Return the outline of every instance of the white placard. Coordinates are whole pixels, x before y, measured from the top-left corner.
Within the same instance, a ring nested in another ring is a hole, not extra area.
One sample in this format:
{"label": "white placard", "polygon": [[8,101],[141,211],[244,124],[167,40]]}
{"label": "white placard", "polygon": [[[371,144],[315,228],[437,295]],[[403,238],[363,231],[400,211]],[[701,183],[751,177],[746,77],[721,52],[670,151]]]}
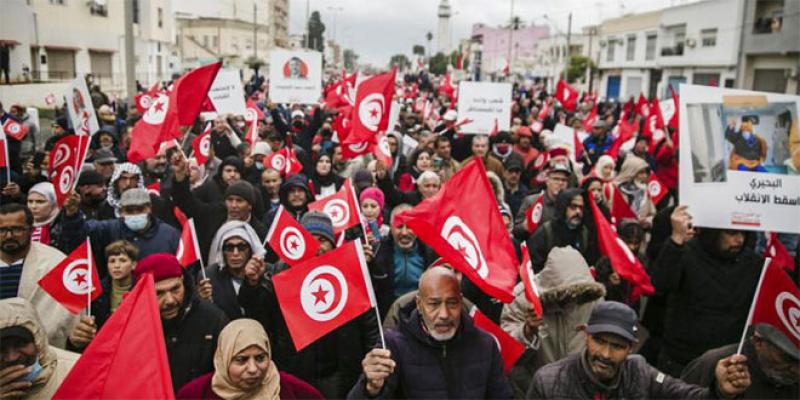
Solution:
{"label": "white placard", "polygon": [[65,94],[66,103],[70,119],[74,130],[76,134],[81,134],[92,135],[99,130],[99,126],[89,91],[87,87],[84,75],[80,75],[70,83]]}
{"label": "white placard", "polygon": [[494,128],[496,120],[500,131],[509,130],[510,124],[512,87],[511,83],[479,82],[465,81],[459,83],[458,114],[458,120],[471,119],[471,123],[462,126],[462,132],[469,134],[489,134]]}
{"label": "white placard", "polygon": [[[566,146],[569,150],[569,156],[575,161],[575,150],[574,129],[566,125],[558,123],[553,130],[553,134],[550,139],[550,148],[557,145],[562,146]],[[586,132],[580,130],[578,133],[578,139],[582,142],[590,135]]]}
{"label": "white placard", "polygon": [[680,85],[680,155],[679,178],[681,204],[687,204],[695,225],[715,228],[800,233],[800,160],[796,155],[800,148],[798,128],[800,97],[788,95],[690,85]]}
{"label": "white placard", "polygon": [[269,96],[271,101],[275,103],[317,104],[321,98],[322,63],[321,53],[317,52],[274,49],[271,54]]}
{"label": "white placard", "polygon": [[208,95],[217,113],[224,115],[228,114],[245,115],[245,105],[244,92],[241,80],[238,71],[230,69],[225,69],[219,71],[209,90]]}

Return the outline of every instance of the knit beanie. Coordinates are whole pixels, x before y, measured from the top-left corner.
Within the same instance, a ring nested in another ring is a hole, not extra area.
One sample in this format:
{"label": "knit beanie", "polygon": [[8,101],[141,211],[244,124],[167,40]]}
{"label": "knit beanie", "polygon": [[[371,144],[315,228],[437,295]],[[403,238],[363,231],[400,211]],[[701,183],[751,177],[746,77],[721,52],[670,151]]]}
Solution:
{"label": "knit beanie", "polygon": [[246,201],[252,206],[255,204],[254,194],[254,190],[251,184],[246,181],[240,180],[231,185],[226,188],[224,197],[226,199],[231,196],[238,196],[242,198]]}
{"label": "knit beanie", "polygon": [[335,244],[334,234],[332,222],[329,216],[319,211],[310,211],[301,218],[301,225],[310,233],[319,235],[328,240],[333,244]]}
{"label": "knit beanie", "polygon": [[369,199],[373,200],[377,202],[381,210],[383,210],[385,205],[385,197],[382,191],[378,188],[370,187],[361,192],[359,198],[359,202],[362,203],[365,199]]}
{"label": "knit beanie", "polygon": [[183,270],[177,259],[174,255],[166,253],[157,253],[145,257],[138,262],[134,271],[134,275],[137,280],[146,273],[152,273],[155,283],[167,279],[183,276]]}

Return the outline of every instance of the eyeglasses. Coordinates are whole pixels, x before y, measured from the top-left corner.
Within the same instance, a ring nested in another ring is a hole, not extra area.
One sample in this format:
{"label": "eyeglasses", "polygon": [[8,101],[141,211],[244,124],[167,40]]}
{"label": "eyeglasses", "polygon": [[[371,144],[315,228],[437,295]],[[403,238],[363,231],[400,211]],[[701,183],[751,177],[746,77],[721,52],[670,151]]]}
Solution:
{"label": "eyeglasses", "polygon": [[9,233],[16,236],[21,235],[27,232],[28,228],[29,227],[21,226],[14,226],[10,227],[0,227],[0,236],[2,235],[9,234]]}
{"label": "eyeglasses", "polygon": [[225,244],[222,248],[224,252],[234,252],[234,250],[238,250],[240,252],[244,252],[250,249],[250,248],[249,244],[245,243],[239,243],[237,244]]}

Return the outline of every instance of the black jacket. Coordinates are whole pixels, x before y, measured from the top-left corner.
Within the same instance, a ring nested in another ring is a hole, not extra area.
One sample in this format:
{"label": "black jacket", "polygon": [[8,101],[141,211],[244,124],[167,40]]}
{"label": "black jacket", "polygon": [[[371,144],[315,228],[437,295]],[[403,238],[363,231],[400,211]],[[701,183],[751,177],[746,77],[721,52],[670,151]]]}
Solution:
{"label": "black jacket", "polygon": [[[205,268],[205,273],[212,286],[212,301],[218,307],[227,315],[228,319],[233,320],[238,319],[243,317],[243,311],[239,304],[233,282],[233,277],[227,268],[215,264]],[[202,274],[198,274],[197,281],[202,280]]]}
{"label": "black jacket", "polygon": [[[374,290],[376,294],[376,299],[378,303],[381,317],[385,318],[387,312],[396,299],[394,295],[395,266],[394,263],[394,238],[390,235],[388,235],[381,240],[379,248],[372,262],[368,265]],[[424,258],[425,268],[435,261],[439,257],[434,251],[419,240],[417,240],[417,252]]]}

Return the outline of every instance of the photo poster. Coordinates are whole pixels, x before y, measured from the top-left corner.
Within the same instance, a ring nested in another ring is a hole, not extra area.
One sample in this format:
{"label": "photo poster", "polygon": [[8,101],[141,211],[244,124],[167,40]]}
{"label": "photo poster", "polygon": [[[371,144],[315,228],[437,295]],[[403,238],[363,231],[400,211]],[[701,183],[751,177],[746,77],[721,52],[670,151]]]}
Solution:
{"label": "photo poster", "polygon": [[462,126],[462,131],[466,134],[489,134],[494,128],[496,119],[500,131],[508,131],[510,127],[511,111],[511,101],[512,87],[511,83],[481,82],[464,81],[459,83],[458,115],[457,120],[469,119],[473,121]]}
{"label": "photo poster", "polygon": [[[574,161],[580,161],[575,159],[575,150],[574,129],[566,125],[558,123],[553,130],[553,134],[550,139],[549,147],[551,148],[555,146],[564,146],[568,148],[569,152],[569,157]],[[589,135],[586,131],[578,131],[578,137],[582,144]]]}
{"label": "photo poster", "polygon": [[82,73],[70,83],[65,94],[65,99],[70,120],[76,134],[94,135],[100,128],[86,82],[85,77]]}
{"label": "photo poster", "polygon": [[246,108],[244,91],[239,71],[231,69],[224,69],[219,71],[209,90],[208,95],[217,113],[221,115],[229,114],[240,115],[244,115]]}
{"label": "photo poster", "polygon": [[322,90],[322,56],[320,52],[276,49],[271,52],[269,95],[271,101],[275,103],[316,104],[320,101]]}
{"label": "photo poster", "polygon": [[800,96],[690,85],[681,85],[680,106],[679,186],[681,203],[688,205],[695,225],[712,228],[800,233],[800,137],[798,133],[798,118],[800,114]]}

